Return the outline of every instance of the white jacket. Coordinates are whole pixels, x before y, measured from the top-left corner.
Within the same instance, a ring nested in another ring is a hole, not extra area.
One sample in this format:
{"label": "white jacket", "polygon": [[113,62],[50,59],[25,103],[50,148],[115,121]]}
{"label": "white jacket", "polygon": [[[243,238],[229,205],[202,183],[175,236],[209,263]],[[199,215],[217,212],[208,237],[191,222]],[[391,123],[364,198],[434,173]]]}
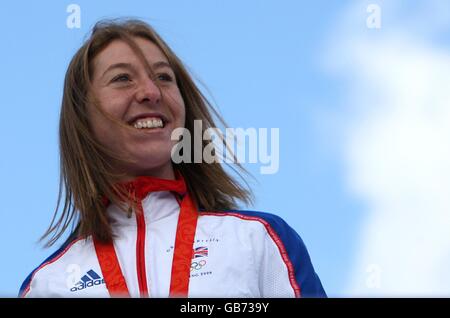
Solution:
{"label": "white jacket", "polygon": [[[320,281],[314,270],[306,248],[298,234],[279,217],[266,213],[243,211],[228,211],[226,212],[200,212],[194,242],[194,256],[192,260],[188,297],[297,297],[301,296],[314,297],[326,297]],[[143,274],[147,282],[150,297],[168,297],[169,291],[175,235],[180,207],[172,192],[161,191],[149,193],[141,202],[144,212],[145,228],[139,226],[135,214],[129,217],[115,205],[109,205],[107,211],[113,220],[112,225],[115,236],[114,246],[130,295],[138,298],[140,294],[137,269],[137,237],[145,231],[144,255],[146,267]],[[65,244],[30,274],[21,287],[20,296],[25,297],[110,297],[97,257],[92,237],[76,239]]]}

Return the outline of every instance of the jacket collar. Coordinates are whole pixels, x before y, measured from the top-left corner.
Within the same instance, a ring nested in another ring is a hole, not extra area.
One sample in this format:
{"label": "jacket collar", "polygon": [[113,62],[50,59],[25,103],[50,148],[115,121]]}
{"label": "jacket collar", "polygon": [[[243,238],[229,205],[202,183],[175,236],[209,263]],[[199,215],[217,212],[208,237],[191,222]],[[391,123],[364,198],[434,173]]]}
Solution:
{"label": "jacket collar", "polygon": [[[163,179],[150,176],[139,176],[134,179],[130,181],[124,182],[120,182],[116,184],[118,187],[124,189],[132,201],[142,201],[148,194],[152,192],[165,191],[170,191],[178,194],[183,197],[187,191],[187,187],[183,177],[179,171],[175,170],[175,180]],[[102,199],[104,205],[107,206],[110,204],[110,200],[104,195]]]}
{"label": "jacket collar", "polygon": [[163,179],[150,176],[141,176],[137,177],[131,181],[119,183],[119,187],[124,187],[129,194],[135,199],[141,201],[151,192],[164,191],[169,191],[177,193],[182,196],[186,194],[187,188],[184,179],[180,173],[176,170],[176,179],[174,180]]}

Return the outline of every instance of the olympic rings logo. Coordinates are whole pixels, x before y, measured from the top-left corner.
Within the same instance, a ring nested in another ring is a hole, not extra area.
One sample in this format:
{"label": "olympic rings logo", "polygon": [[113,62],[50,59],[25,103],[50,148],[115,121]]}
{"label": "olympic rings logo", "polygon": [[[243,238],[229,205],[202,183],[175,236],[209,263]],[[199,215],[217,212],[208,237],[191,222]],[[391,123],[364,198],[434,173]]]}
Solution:
{"label": "olympic rings logo", "polygon": [[192,262],[191,265],[191,271],[195,270],[199,270],[206,265],[206,260],[202,260],[197,262],[196,261]]}

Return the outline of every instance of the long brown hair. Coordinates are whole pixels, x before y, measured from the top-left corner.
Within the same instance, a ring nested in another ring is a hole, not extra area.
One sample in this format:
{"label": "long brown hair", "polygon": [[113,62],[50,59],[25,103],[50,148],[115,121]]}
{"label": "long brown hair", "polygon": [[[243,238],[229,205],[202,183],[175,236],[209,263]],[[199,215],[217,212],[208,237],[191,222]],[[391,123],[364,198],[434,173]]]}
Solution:
{"label": "long brown hair", "polygon": [[[217,118],[222,125],[226,126],[225,122],[198,88],[183,64],[151,26],[139,20],[102,20],[95,25],[90,36],[72,58],[66,73],[59,126],[60,172],[59,192],[55,212],[50,225],[40,240],[48,239],[45,246],[52,246],[67,230],[71,225],[72,236],[92,237],[105,242],[111,241],[113,237],[104,202],[105,197],[125,210],[124,199],[126,195],[116,186],[122,176],[115,169],[115,164],[124,160],[104,147],[95,139],[90,127],[87,106],[91,102],[104,115],[114,121],[98,105],[91,91],[92,65],[93,58],[112,41],[118,39],[126,41],[142,57],[132,37],[140,37],[150,40],[163,52],[174,71],[177,83],[186,108],[186,128],[192,133],[194,129],[194,120],[202,120],[203,131],[211,127],[216,127],[213,118]],[[208,211],[236,209],[238,201],[248,204],[252,203],[252,195],[246,182],[241,173],[249,174],[238,164],[238,170],[231,167],[247,185],[244,187],[225,171],[221,164],[204,164],[172,163],[185,179],[189,192],[198,206]],[[228,147],[226,140],[222,139],[223,144]],[[62,202],[62,211],[59,213]]]}

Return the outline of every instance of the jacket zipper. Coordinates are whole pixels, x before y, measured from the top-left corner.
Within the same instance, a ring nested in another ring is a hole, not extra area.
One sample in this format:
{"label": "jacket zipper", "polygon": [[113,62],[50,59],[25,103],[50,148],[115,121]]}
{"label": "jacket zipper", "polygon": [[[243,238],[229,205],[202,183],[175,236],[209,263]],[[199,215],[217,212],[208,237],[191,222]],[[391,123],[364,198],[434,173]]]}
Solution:
{"label": "jacket zipper", "polygon": [[136,215],[137,227],[136,255],[137,272],[139,288],[141,297],[148,297],[148,290],[146,273],[145,254],[145,245],[146,227],[142,202],[139,200],[137,203],[137,210],[135,214]]}

